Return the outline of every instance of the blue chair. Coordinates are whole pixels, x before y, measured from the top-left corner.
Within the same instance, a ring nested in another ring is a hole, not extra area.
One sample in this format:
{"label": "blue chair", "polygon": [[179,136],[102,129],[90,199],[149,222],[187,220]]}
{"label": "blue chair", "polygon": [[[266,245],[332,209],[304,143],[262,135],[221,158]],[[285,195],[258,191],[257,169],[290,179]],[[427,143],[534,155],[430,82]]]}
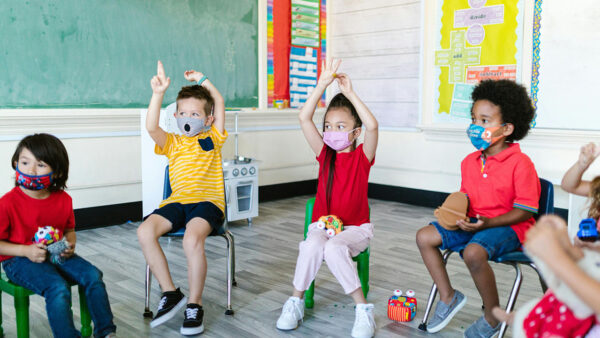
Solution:
{"label": "blue chair", "polygon": [[[232,286],[237,285],[235,278],[235,261],[234,238],[232,234],[228,229],[227,221],[225,216],[224,224],[215,235],[223,236],[227,243],[227,307],[225,313],[227,315],[233,315],[234,312],[231,305],[231,294]],[[144,317],[149,318],[153,318],[153,312],[149,309],[151,285],[151,273],[149,265],[146,264],[145,297],[145,302]],[[163,193],[163,199],[167,199],[171,194],[172,190],[171,189],[169,177],[169,166],[166,166],[165,171]],[[168,232],[162,236],[172,238],[182,238],[186,228],[185,227],[173,232]]]}
{"label": "blue chair", "polygon": [[[512,311],[522,283],[522,273],[520,265],[524,264],[528,265],[534,269],[538,275],[541,286],[544,293],[546,292],[547,286],[537,269],[534,263],[521,251],[516,251],[498,257],[494,262],[510,265],[514,267],[516,271],[516,275],[506,308],[507,313]],[[552,183],[544,179],[540,179],[541,191],[539,203],[538,214],[534,216],[537,220],[541,215],[554,213],[554,189]],[[437,294],[437,286],[433,283],[429,296],[427,305],[423,319],[419,327],[420,330],[426,331],[428,318],[430,312]],[[507,326],[506,322],[502,324],[498,337],[502,338],[506,332]],[[443,262],[446,263],[453,251],[449,250],[445,250],[443,254]]]}

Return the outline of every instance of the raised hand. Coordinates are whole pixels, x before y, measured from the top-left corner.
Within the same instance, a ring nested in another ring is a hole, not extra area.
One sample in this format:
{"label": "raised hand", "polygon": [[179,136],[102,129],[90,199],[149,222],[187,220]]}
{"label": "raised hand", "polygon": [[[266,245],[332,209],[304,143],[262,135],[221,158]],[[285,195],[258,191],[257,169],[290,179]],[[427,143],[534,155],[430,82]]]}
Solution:
{"label": "raised hand", "polygon": [[326,86],[329,86],[333,81],[337,75],[336,73],[342,60],[329,60],[328,62],[322,61],[321,74],[319,78],[318,83]]}
{"label": "raised hand", "polygon": [[40,263],[44,262],[47,256],[47,252],[46,247],[44,244],[39,243],[35,243],[28,246],[27,245],[25,256],[31,261],[36,263]]}
{"label": "raised hand", "polygon": [[185,79],[191,82],[198,82],[204,75],[203,73],[193,70],[188,70],[184,72],[184,75]]}
{"label": "raised hand", "polygon": [[157,74],[151,80],[151,86],[154,94],[164,94],[170,84],[170,78],[165,75],[164,67],[161,61],[158,61],[157,66]]}
{"label": "raised hand", "polygon": [[592,162],[599,156],[600,156],[600,146],[594,143],[588,143],[588,144],[582,147],[580,153],[578,162],[582,168],[583,168],[587,169]]}
{"label": "raised hand", "polygon": [[347,94],[351,93],[352,91],[352,84],[350,79],[348,75],[344,73],[338,73],[336,77],[339,87],[342,93],[347,96]]}

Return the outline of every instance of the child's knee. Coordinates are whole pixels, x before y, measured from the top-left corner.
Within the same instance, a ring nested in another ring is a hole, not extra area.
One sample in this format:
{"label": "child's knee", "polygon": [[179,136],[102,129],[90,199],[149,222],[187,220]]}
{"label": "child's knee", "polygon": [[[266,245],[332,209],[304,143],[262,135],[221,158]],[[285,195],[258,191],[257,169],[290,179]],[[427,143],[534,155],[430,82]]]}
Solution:
{"label": "child's knee", "polygon": [[349,248],[345,244],[330,240],[326,244],[324,248],[324,258],[326,261],[330,261],[338,259],[349,256]]}
{"label": "child's knee", "polygon": [[488,254],[486,250],[481,246],[477,244],[469,244],[463,252],[463,258],[466,265],[471,269],[476,269],[487,263],[488,258]]}
{"label": "child's knee", "polygon": [[189,234],[186,236],[184,236],[182,243],[185,252],[186,251],[191,250],[200,249],[204,250],[204,246],[206,237],[198,234]]}
{"label": "child's knee", "polygon": [[155,222],[149,218],[143,222],[137,229],[136,234],[137,232],[138,242],[144,243],[155,240],[161,236],[159,232],[159,224]]}
{"label": "child's knee", "polygon": [[420,249],[431,247],[436,247],[442,244],[441,241],[441,237],[433,225],[428,225],[418,230],[416,236],[416,243]]}

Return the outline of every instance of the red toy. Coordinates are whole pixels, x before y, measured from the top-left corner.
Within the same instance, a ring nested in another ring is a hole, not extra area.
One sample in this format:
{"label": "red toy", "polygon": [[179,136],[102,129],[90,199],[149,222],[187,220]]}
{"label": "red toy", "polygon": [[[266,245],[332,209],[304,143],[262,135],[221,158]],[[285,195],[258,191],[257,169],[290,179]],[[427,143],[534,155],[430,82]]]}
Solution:
{"label": "red toy", "polygon": [[402,291],[397,289],[398,290],[394,290],[394,295],[388,299],[388,318],[395,321],[406,322],[411,321],[416,316],[417,308],[417,301],[415,297],[414,299],[415,293],[413,290],[409,290],[406,292],[406,296],[402,296]]}

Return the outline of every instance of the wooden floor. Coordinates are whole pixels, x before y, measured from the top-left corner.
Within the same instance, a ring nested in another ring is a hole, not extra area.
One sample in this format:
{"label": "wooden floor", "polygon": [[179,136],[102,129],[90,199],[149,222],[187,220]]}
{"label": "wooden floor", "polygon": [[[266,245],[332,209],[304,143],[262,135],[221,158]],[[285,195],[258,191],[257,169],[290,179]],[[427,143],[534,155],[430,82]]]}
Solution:
{"label": "wooden floor", "polygon": [[[291,293],[291,285],[299,243],[302,239],[305,196],[260,204],[260,214],[249,229],[244,221],[230,223],[230,228],[235,237],[237,286],[233,291],[234,316],[225,316],[226,292],[226,260],[225,240],[220,237],[211,237],[207,242],[208,274],[203,300],[205,311],[205,337],[332,337],[349,336],[354,319],[354,310],[351,298],[343,294],[342,289],[324,264],[317,277],[314,309],[305,311],[305,320],[299,329],[289,332],[280,332],[274,327],[282,306]],[[431,220],[433,209],[371,199],[372,218],[375,228],[375,236],[371,244],[370,289],[368,300],[375,304],[376,337],[423,337],[429,335],[417,329],[424,312],[431,281],[415,245],[415,232]],[[149,320],[142,317],[144,303],[144,260],[136,238],[137,223],[126,224],[78,232],[77,253],[97,266],[103,271],[119,337],[178,337],[184,311],[167,323],[154,329],[149,329]],[[451,257],[448,268],[453,285],[468,297],[467,305],[437,337],[462,337],[462,331],[481,315],[481,301],[464,263],[456,255]],[[396,323],[387,318],[387,300],[395,288],[415,290],[419,308],[416,320],[408,323]],[[180,241],[161,239],[176,285],[187,293],[186,265]],[[42,297],[32,296],[31,300],[30,325],[33,337],[51,337]],[[517,306],[532,298],[541,296],[541,290],[536,274],[526,266],[524,280]],[[512,267],[494,264],[502,305],[506,302],[515,275]],[[16,337],[14,312],[11,295],[2,295],[3,328],[7,337]],[[160,292],[158,286],[154,281],[151,303],[155,312]],[[77,295],[73,295],[74,313],[78,327],[79,313]]]}

